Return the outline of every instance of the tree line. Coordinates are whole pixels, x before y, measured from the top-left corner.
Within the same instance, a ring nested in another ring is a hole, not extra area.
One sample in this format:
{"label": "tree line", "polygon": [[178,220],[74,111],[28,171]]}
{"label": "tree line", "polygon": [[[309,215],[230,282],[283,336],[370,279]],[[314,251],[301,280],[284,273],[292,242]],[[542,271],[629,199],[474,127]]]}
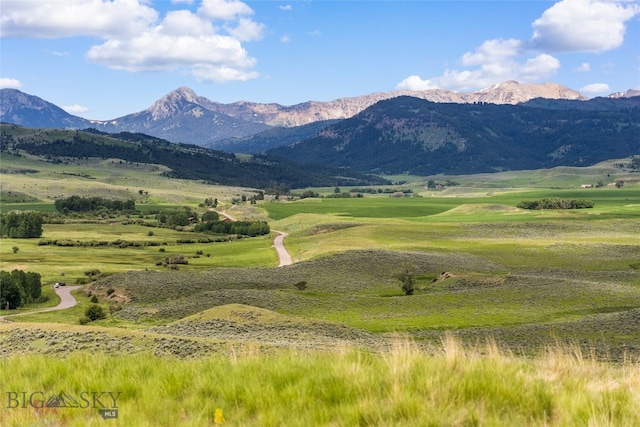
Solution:
{"label": "tree line", "polygon": [[210,221],[205,223],[200,223],[195,226],[194,231],[199,232],[222,234],[234,234],[252,237],[269,234],[270,232],[270,228],[267,222],[263,221]]}
{"label": "tree line", "polygon": [[111,200],[98,197],[83,197],[74,195],[63,199],[56,200],[54,204],[57,211],[62,212],[72,211],[73,212],[88,212],[97,210],[103,208],[115,211],[135,211],[135,204],[134,200]]}
{"label": "tree line", "polygon": [[0,307],[3,309],[15,309],[28,303],[37,302],[43,302],[43,297],[41,293],[41,277],[39,273],[33,272],[27,272],[17,269],[10,272],[0,271]]}
{"label": "tree line", "polygon": [[520,202],[517,206],[519,208],[531,210],[552,209],[574,209],[593,208],[595,204],[594,202],[589,200],[550,198],[545,198],[537,200]]}
{"label": "tree line", "polygon": [[43,220],[43,215],[38,212],[9,212],[0,216],[1,231],[2,237],[15,238],[36,238],[41,237],[43,232],[42,228]]}

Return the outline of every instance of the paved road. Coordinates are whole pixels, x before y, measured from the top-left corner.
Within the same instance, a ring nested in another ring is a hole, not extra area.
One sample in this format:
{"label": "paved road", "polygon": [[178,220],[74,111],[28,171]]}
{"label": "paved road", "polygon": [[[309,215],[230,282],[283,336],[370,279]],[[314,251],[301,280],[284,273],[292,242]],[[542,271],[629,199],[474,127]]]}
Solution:
{"label": "paved road", "polygon": [[280,261],[279,266],[280,267],[292,264],[292,259],[290,255],[286,249],[284,245],[284,238],[288,236],[288,233],[283,232],[275,230],[271,230],[280,234],[274,238],[274,246],[276,249]]}
{"label": "paved road", "polygon": [[71,295],[71,292],[77,289],[81,288],[81,286],[65,286],[54,289],[56,293],[60,298],[60,303],[56,306],[33,311],[17,313],[4,316],[0,316],[0,321],[5,319],[6,317],[10,317],[37,313],[55,311],[70,308],[76,305],[77,301],[73,295]]}

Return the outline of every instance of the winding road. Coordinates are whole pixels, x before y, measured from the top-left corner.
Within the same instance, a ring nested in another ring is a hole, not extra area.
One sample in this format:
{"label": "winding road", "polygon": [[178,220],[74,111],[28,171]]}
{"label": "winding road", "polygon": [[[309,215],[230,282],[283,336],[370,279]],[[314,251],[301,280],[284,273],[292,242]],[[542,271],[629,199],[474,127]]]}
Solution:
{"label": "winding road", "polygon": [[[284,238],[288,236],[288,233],[276,230],[271,230],[279,234],[277,235],[273,241],[273,245],[277,252],[279,259],[279,263],[278,267],[287,266],[292,264],[292,257],[288,252],[284,245]],[[231,221],[237,221],[237,219],[229,214],[217,210],[211,209],[213,211],[225,217]]]}
{"label": "winding road", "polygon": [[[60,297],[60,302],[57,306],[40,309],[38,310],[0,316],[0,321],[4,321],[9,317],[46,312],[61,310],[73,307],[77,304],[77,301],[71,292],[77,289],[81,288],[81,286],[63,286],[55,289],[56,294]],[[284,245],[284,238],[288,236],[288,233],[276,230],[271,230],[278,233],[273,242],[273,246],[275,247],[279,260],[279,267],[287,266],[292,264],[292,258]],[[221,212],[218,212],[232,221],[236,221],[236,219],[229,215]]]}
{"label": "winding road", "polygon": [[271,230],[280,234],[274,238],[274,246],[277,252],[279,259],[279,263],[278,267],[286,266],[292,264],[292,260],[291,256],[286,249],[284,245],[284,238],[288,236],[288,233],[282,232],[283,231]]}
{"label": "winding road", "polygon": [[51,307],[46,308],[33,311],[23,312],[1,316],[0,317],[0,321],[2,321],[9,317],[19,316],[24,315],[46,312],[61,310],[73,307],[77,304],[77,301],[73,295],[71,295],[71,292],[77,289],[81,288],[81,286],[63,286],[55,289],[56,294],[60,297],[60,302],[57,306]]}

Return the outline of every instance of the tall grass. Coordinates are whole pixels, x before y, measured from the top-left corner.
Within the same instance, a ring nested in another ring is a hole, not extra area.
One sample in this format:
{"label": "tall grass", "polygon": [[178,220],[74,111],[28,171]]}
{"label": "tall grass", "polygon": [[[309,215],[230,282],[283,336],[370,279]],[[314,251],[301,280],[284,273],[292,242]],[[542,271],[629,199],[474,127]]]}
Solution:
{"label": "tall grass", "polygon": [[[426,354],[406,339],[399,339],[384,353],[370,353],[351,348],[339,348],[332,352],[301,352],[290,350],[267,354],[248,347],[245,351],[193,360],[161,358],[145,355],[113,356],[102,354],[72,353],[64,360],[40,355],[18,356],[0,360],[0,381],[4,398],[12,391],[79,394],[84,391],[109,391],[120,394],[117,401],[118,419],[108,421],[111,426],[213,426],[217,409],[229,426],[384,426],[507,425],[547,426],[592,425],[631,426],[640,424],[640,365],[631,361],[615,365],[594,362],[574,348],[555,346],[537,359],[522,359],[502,351],[493,343],[466,349],[452,337],[446,337],[434,353]],[[4,426],[44,425],[85,426],[105,423],[96,409],[68,408],[35,409],[28,407],[8,408],[0,412],[0,424]]]}

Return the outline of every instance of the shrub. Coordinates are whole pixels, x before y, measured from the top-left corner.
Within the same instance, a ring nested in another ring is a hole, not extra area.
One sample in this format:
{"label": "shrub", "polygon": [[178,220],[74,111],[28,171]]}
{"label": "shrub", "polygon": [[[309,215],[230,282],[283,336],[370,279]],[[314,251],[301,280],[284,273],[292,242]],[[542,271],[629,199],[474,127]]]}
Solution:
{"label": "shrub", "polygon": [[596,204],[592,201],[588,200],[549,198],[544,198],[533,201],[522,201],[517,206],[518,208],[531,210],[552,209],[575,209],[592,208]]}
{"label": "shrub", "polygon": [[413,295],[415,290],[414,279],[414,275],[410,270],[405,270],[397,275],[398,280],[400,280],[402,284],[402,289],[406,295]]}
{"label": "shrub", "polygon": [[93,295],[90,300],[93,303],[98,303],[98,299],[96,295]]}
{"label": "shrub", "polygon": [[106,318],[106,314],[104,310],[101,306],[96,304],[91,304],[85,311],[85,316],[92,321],[93,321]]}
{"label": "shrub", "polygon": [[114,315],[113,314],[119,311],[123,308],[121,304],[113,304],[113,303],[109,305],[109,310],[110,314]]}
{"label": "shrub", "polygon": [[86,272],[85,270],[84,275],[89,277],[92,281],[93,280],[101,275],[101,271],[98,269],[92,269],[87,271]]}

